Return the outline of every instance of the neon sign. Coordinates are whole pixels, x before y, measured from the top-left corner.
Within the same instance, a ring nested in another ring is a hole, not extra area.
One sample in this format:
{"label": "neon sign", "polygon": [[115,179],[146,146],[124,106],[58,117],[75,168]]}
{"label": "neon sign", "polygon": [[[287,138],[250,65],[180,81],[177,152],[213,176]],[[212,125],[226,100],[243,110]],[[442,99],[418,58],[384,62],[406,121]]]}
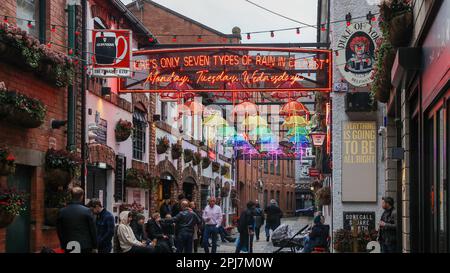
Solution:
{"label": "neon sign", "polygon": [[[292,91],[312,91],[331,92],[331,51],[318,49],[278,48],[246,47],[224,46],[222,47],[209,47],[170,49],[146,50],[134,52],[132,64],[133,70],[132,77],[121,81],[119,92],[124,93],[142,92],[151,93],[213,92],[240,92],[244,91],[255,92]],[[189,86],[189,90],[180,90],[173,87],[175,82],[177,86]],[[229,83],[240,83],[239,88],[229,88]]]}

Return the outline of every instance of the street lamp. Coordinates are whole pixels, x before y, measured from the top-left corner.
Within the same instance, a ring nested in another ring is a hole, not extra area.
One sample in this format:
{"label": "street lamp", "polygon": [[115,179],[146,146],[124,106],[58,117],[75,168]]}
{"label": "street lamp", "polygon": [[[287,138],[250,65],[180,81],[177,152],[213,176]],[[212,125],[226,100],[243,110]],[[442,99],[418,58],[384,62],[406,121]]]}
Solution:
{"label": "street lamp", "polygon": [[322,131],[313,131],[315,132],[311,132],[310,135],[313,141],[313,145],[316,147],[321,147],[323,144],[325,139],[326,133]]}

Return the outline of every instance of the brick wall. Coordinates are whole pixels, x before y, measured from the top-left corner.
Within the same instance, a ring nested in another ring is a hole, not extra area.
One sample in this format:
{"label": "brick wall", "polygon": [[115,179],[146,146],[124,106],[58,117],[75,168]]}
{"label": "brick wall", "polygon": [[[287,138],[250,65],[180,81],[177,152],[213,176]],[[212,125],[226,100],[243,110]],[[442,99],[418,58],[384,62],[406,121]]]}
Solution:
{"label": "brick wall", "polygon": [[[11,147],[16,156],[16,163],[33,167],[31,182],[30,200],[31,198],[30,211],[31,224],[30,231],[30,252],[39,251],[43,245],[54,248],[60,244],[54,228],[44,227],[44,189],[45,185],[43,179],[44,174],[43,165],[45,152],[49,147],[49,142],[54,141],[57,149],[64,149],[66,145],[66,127],[55,130],[50,127],[50,119],[67,120],[67,91],[63,88],[57,88],[36,77],[33,73],[27,72],[18,67],[7,64],[0,60],[0,82],[5,82],[6,87],[10,90],[15,90],[28,96],[39,99],[46,105],[47,111],[44,124],[38,128],[32,129],[20,128],[0,120],[0,144],[5,144]],[[51,25],[66,25],[65,0],[47,1],[47,11],[46,15],[47,27],[47,40],[62,45],[66,45],[66,29],[58,26],[56,32],[50,32]],[[10,16],[16,16],[16,0],[4,0],[0,6],[0,14]],[[0,229],[0,252],[6,252],[6,229]],[[54,45],[51,49],[64,52],[66,48]],[[1,186],[6,186],[6,177],[1,177]],[[9,23],[14,24],[16,20],[9,18]]]}
{"label": "brick wall", "polygon": [[[158,7],[148,2],[144,2],[143,9],[138,11],[135,4],[128,5],[129,10],[134,13],[153,34],[157,36],[158,42],[161,44],[167,44],[174,43],[172,40],[174,34],[185,35],[211,35],[209,36],[202,36],[202,43],[206,44],[211,43],[239,43],[239,39],[235,38],[229,39],[227,35],[222,36],[217,33],[204,28],[202,26],[192,22],[191,20],[187,20]],[[177,36],[175,44],[186,44],[199,43],[197,40],[198,36]],[[167,36],[158,36],[159,35],[169,35]]]}
{"label": "brick wall", "polygon": [[[276,192],[280,191],[279,205],[284,214],[290,216],[294,215],[295,205],[295,200],[294,196],[295,190],[294,186],[295,184],[295,178],[287,175],[287,161],[277,161],[280,166],[280,175],[277,175],[276,168],[274,168],[275,174],[270,173],[270,165],[272,161],[269,161],[268,173],[264,173],[263,162],[261,161],[252,161],[250,165],[242,160],[239,160],[238,167],[238,181],[243,182],[244,183],[244,187],[240,189],[241,193],[241,198],[239,206],[241,211],[246,207],[246,203],[251,200],[254,201],[258,200],[262,207],[264,204],[263,194],[266,189],[268,192],[268,204],[271,198],[270,192],[274,190],[274,198],[276,198]],[[261,191],[258,188],[258,180],[263,181],[263,187]],[[288,206],[287,201],[288,195],[290,195],[289,200],[290,205]],[[262,165],[262,171],[259,169],[258,164]]]}

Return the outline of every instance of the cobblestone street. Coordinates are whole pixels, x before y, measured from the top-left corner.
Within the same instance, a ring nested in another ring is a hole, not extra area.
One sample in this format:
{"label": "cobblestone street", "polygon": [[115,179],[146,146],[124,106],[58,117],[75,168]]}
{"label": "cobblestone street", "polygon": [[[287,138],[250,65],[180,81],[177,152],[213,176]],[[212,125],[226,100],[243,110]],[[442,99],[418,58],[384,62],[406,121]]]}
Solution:
{"label": "cobblestone street", "polygon": [[[253,247],[254,253],[271,253],[278,248],[274,247],[271,241],[266,242],[265,237],[264,224],[261,228],[260,239],[259,241],[254,240]],[[311,224],[312,218],[308,217],[302,217],[293,217],[281,219],[281,223],[289,225],[293,233],[297,232],[299,230],[307,224]],[[219,245],[217,249],[217,253],[235,253],[235,243],[231,243],[229,242],[225,243],[221,242],[219,237],[218,241]],[[198,252],[204,253],[203,248]],[[233,236],[234,238],[237,234]]]}

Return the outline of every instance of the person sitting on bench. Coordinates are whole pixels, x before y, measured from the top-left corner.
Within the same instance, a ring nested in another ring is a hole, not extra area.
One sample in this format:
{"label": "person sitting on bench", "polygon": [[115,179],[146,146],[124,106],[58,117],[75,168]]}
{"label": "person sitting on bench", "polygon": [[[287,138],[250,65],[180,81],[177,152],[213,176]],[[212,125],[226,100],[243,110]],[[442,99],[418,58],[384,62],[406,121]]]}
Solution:
{"label": "person sitting on bench", "polygon": [[327,248],[327,241],[329,230],[329,226],[323,224],[324,219],[322,215],[317,215],[314,219],[314,224],[309,235],[305,238],[305,243],[303,252],[306,253],[311,253],[313,249],[319,247],[323,248]]}

